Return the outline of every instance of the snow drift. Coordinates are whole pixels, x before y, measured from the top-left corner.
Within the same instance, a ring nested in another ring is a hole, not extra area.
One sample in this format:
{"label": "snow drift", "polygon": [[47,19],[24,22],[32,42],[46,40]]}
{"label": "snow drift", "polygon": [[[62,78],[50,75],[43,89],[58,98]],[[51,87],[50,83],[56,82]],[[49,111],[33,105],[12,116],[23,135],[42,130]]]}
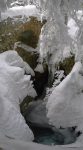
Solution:
{"label": "snow drift", "polygon": [[[25,63],[17,53],[18,52],[12,51],[8,51],[1,54],[0,55],[0,138],[3,134],[6,137],[13,139],[19,139],[27,141],[32,141],[34,137],[32,132],[27,125],[23,117],[20,112],[20,108],[19,105],[27,95],[34,97],[36,96],[36,93],[30,80],[30,75],[25,75],[25,72],[28,72],[29,65],[27,68],[27,64],[25,67]],[[29,73],[30,71],[29,69]]]}
{"label": "snow drift", "polygon": [[83,131],[83,67],[81,63],[80,62],[76,62],[72,70],[68,76],[56,87],[50,96],[47,103],[47,117],[49,118],[49,122],[56,127],[60,128],[59,127],[61,126],[66,128],[67,127],[77,126],[79,129]]}

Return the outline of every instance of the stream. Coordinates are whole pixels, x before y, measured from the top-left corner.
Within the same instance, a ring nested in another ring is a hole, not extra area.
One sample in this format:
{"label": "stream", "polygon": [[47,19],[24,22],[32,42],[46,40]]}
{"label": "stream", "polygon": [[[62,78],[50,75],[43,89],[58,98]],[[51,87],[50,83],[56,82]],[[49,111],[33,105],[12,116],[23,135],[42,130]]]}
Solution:
{"label": "stream", "polygon": [[34,136],[34,141],[32,142],[34,142],[46,145],[65,145],[75,143],[78,137],[82,134],[81,131],[76,131],[76,127],[77,129],[76,125],[75,127],[63,128],[62,127],[58,129],[54,129],[56,130],[54,131],[50,128],[39,127],[34,125],[33,123],[31,126],[30,124],[30,127],[33,132]]}
{"label": "stream", "polygon": [[80,135],[81,133],[81,131],[77,131],[77,126],[70,127],[64,128],[61,126],[60,128],[56,128],[53,126],[49,124],[49,121],[47,117],[46,116],[46,111],[45,102],[44,102],[40,100],[36,101],[35,101],[29,104],[28,108],[26,112],[25,117],[26,122],[29,126],[33,132],[34,136],[34,142],[46,145],[65,145],[70,144],[75,142]]}
{"label": "stream", "polygon": [[57,131],[56,135],[51,129],[47,128],[33,127],[31,128],[34,134],[35,140],[34,138],[34,142],[46,145],[60,145],[64,144],[64,140],[62,135],[59,133]]}

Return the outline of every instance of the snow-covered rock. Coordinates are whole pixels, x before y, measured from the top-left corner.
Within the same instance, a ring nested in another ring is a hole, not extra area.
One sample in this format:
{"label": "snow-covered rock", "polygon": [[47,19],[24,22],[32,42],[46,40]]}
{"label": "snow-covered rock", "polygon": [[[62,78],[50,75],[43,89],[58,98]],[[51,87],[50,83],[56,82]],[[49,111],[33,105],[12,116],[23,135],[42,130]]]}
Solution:
{"label": "snow-covered rock", "polygon": [[81,63],[80,62],[76,62],[72,70],[68,76],[56,87],[50,96],[47,103],[47,117],[49,118],[49,122],[56,127],[60,128],[59,127],[61,126],[64,127],[68,127],[77,126],[78,128],[79,129],[83,131],[83,67]]}
{"label": "snow-covered rock", "polygon": [[36,93],[30,80],[30,75],[25,75],[26,70],[28,73],[27,67],[25,67],[25,63],[17,53],[18,52],[12,51],[8,51],[1,54],[0,55],[0,137],[3,135],[10,138],[15,139],[19,139],[28,141],[32,141],[34,137],[32,132],[27,125],[23,117],[20,112],[20,108],[19,105],[27,95],[34,97],[36,96]]}

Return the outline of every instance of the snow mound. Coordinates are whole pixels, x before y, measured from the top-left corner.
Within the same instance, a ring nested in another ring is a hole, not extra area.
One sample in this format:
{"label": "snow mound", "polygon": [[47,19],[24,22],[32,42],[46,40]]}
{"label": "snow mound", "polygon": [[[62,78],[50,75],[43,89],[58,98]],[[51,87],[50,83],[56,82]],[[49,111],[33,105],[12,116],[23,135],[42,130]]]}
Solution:
{"label": "snow mound", "polygon": [[26,70],[28,73],[27,67],[25,67],[25,63],[19,55],[14,51],[8,51],[1,54],[0,55],[0,138],[3,134],[4,135],[9,138],[14,139],[19,139],[28,141],[32,141],[34,137],[32,132],[27,125],[23,117],[20,112],[20,108],[19,105],[27,95],[34,97],[36,96],[36,93],[30,80],[30,75],[25,75]]}
{"label": "snow mound", "polygon": [[47,104],[47,117],[49,118],[49,122],[54,126],[59,128],[61,126],[66,128],[67,127],[77,126],[79,129],[83,131],[83,67],[81,63],[80,62],[76,62],[72,70],[68,76],[56,87],[55,88],[49,98]]}

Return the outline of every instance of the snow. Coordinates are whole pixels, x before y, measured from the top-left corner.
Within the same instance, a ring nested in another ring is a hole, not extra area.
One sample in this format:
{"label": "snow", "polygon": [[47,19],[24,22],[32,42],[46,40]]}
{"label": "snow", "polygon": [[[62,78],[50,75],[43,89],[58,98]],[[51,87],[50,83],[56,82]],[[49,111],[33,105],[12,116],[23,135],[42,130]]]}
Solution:
{"label": "snow", "polygon": [[44,69],[42,64],[38,64],[34,70],[35,71],[40,73],[44,73]]}
{"label": "snow", "polygon": [[[77,126],[77,131],[81,131],[83,133],[83,67],[81,63],[82,62],[76,62],[72,70],[68,76],[56,87],[54,89],[51,95],[49,96],[48,101],[46,106],[47,110],[47,116],[49,120],[49,123],[54,126],[58,128],[61,126],[65,128],[75,126]],[[79,143],[83,144],[83,135],[82,133],[81,136],[77,139],[76,146]]]}
{"label": "snow", "polygon": [[19,105],[27,95],[34,97],[36,96],[36,93],[30,80],[30,75],[25,74],[26,70],[28,73],[27,67],[25,67],[25,64],[21,57],[16,53],[18,52],[12,51],[11,50],[0,54],[0,137],[2,137],[2,135],[10,138],[11,139],[20,139],[26,141],[32,141],[34,137],[32,132],[27,125],[23,117],[20,112],[20,108]]}
{"label": "snow", "polygon": [[66,46],[63,50],[63,60],[66,58],[68,58],[72,56],[72,53],[71,55],[72,51],[70,47],[71,46]]}
{"label": "snow", "polygon": [[77,16],[78,20],[83,20],[83,11],[82,10],[78,10],[77,12]]}
{"label": "snow", "polygon": [[77,35],[79,28],[76,23],[74,19],[70,18],[68,22],[68,29],[69,27],[68,32],[71,38],[75,39]]}
{"label": "snow", "polygon": [[31,16],[38,16],[39,15],[39,11],[37,10],[36,6],[32,5],[27,5],[25,6],[17,6],[7,9],[7,11],[1,13],[1,16],[2,20],[9,18],[8,17],[12,18],[16,16],[20,16],[20,15],[28,17]]}
{"label": "snow", "polygon": [[56,86],[60,84],[63,79],[65,78],[64,71],[62,70],[57,70],[56,72],[55,70],[54,79],[55,79],[51,88],[47,87],[46,90],[46,94],[44,100],[47,101],[49,97],[52,93]]}
{"label": "snow", "polygon": [[26,142],[19,140],[12,140],[11,138],[11,140],[7,138],[2,137],[1,139],[0,137],[0,147],[4,149],[2,150],[83,150],[83,144],[80,143],[69,145],[53,146],[48,146],[35,143],[31,142]]}
{"label": "snow", "polygon": [[82,130],[83,132],[83,68],[81,63],[80,62],[76,62],[72,70],[68,76],[56,87],[55,88],[49,98],[47,104],[47,116],[49,119],[49,123],[53,125],[58,128],[61,126],[66,128],[67,127],[77,126],[79,130]]}
{"label": "snow", "polygon": [[27,74],[32,74],[30,75],[35,76],[35,74],[32,68],[25,62],[24,62],[26,73]]}

